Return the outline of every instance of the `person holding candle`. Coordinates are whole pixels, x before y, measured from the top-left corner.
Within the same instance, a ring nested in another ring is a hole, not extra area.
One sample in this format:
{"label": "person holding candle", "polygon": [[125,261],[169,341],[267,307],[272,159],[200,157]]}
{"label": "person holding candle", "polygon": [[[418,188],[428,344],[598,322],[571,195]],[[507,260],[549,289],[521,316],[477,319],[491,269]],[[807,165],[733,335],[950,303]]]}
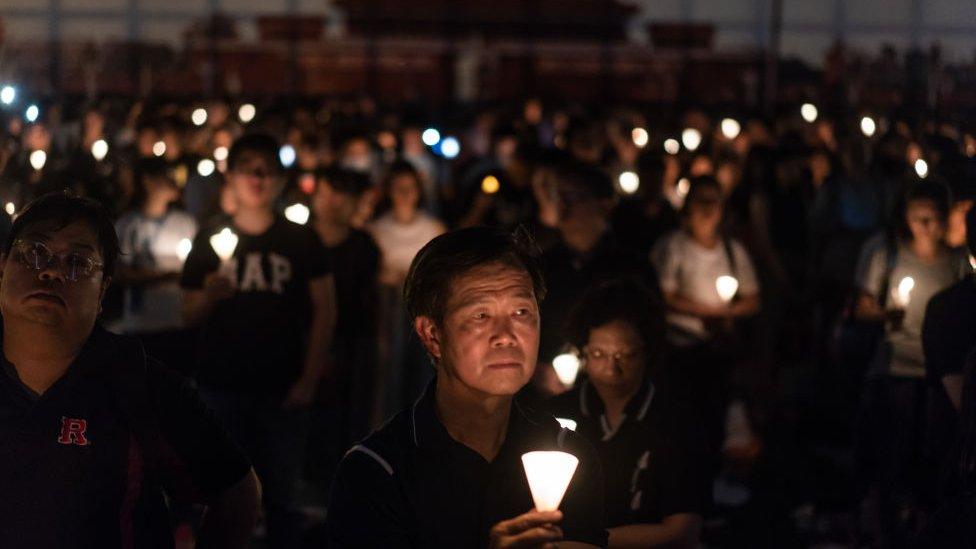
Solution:
{"label": "person holding candle", "polygon": [[116,222],[122,252],[117,281],[124,289],[123,316],[109,327],[122,333],[138,334],[152,355],[177,368],[184,368],[193,355],[187,343],[191,339],[183,329],[182,308],[182,293],[178,282],[185,256],[180,257],[180,243],[184,240],[192,240],[198,231],[194,217],[173,206],[180,199],[180,191],[170,176],[165,161],[158,158],[147,158],[139,161],[136,172],[139,184],[135,202],[138,206],[124,215]]}
{"label": "person holding candle", "polygon": [[684,405],[668,384],[664,355],[664,317],[662,305],[637,281],[622,279],[600,284],[586,293],[571,314],[568,323],[569,340],[581,351],[586,375],[572,390],[554,398],[549,404],[554,416],[576,420],[578,431],[595,445],[603,467],[605,479],[605,504],[610,547],[696,547],[700,538],[703,514],[710,502],[711,490],[707,448],[698,414]]}
{"label": "person holding candle", "polygon": [[909,187],[904,196],[894,231],[866,243],[858,267],[859,294],[853,312],[858,320],[884,323],[884,334],[869,364],[857,422],[857,456],[863,494],[878,527],[871,535],[894,539],[903,537],[916,510],[915,494],[919,488],[923,422],[922,413],[925,407],[924,357],[921,334],[926,307],[932,296],[966,276],[971,270],[965,250],[950,248],[945,241],[950,200],[948,190],[942,183],[922,180]]}
{"label": "person holding candle", "polygon": [[200,547],[243,547],[258,520],[260,487],[250,463],[188,381],[149,356],[135,338],[110,333],[96,322],[119,257],[119,241],[107,212],[98,202],[54,192],[28,204],[14,224],[0,259],[0,311],[2,315],[0,382],[0,544],[6,549],[109,547],[173,547],[170,504],[201,504],[209,506],[199,535]]}
{"label": "person holding candle", "polygon": [[[667,339],[675,348],[675,371],[686,378],[686,383],[678,384],[690,392],[686,396],[710,411],[705,416],[710,444],[718,448],[726,434],[723,420],[730,396],[731,370],[742,357],[744,347],[738,339],[737,322],[756,316],[760,303],[758,279],[751,259],[741,243],[725,234],[722,226],[725,208],[721,185],[712,177],[702,176],[691,179],[687,196],[681,211],[682,227],[660,240],[651,253],[651,260],[657,267],[667,312]],[[730,450],[754,451],[756,442],[750,433],[729,433]]]}
{"label": "person holding candle", "polygon": [[[326,525],[329,547],[541,547],[558,542],[560,547],[604,546],[602,475],[597,456],[581,436],[561,428],[552,416],[530,408],[514,395],[528,383],[535,367],[539,337],[539,303],[546,291],[535,257],[523,239],[494,228],[469,228],[441,235],[424,247],[413,260],[404,289],[404,297],[415,332],[432,360],[436,376],[419,399],[347,453],[335,480]],[[535,509],[526,473],[535,475],[535,466],[523,467],[522,455],[536,451],[563,451],[579,460],[558,511]]]}
{"label": "person holding candle", "polygon": [[301,472],[306,443],[309,408],[326,373],[336,313],[330,256],[311,227],[295,224],[275,214],[274,201],[284,187],[277,142],[268,135],[253,134],[238,138],[228,153],[227,185],[237,206],[229,225],[206,228],[198,234],[184,268],[180,284],[185,288],[184,317],[188,324],[201,327],[198,381],[203,395],[254,458],[263,485],[269,540],[272,547],[295,547],[302,519],[295,508],[297,485]]}

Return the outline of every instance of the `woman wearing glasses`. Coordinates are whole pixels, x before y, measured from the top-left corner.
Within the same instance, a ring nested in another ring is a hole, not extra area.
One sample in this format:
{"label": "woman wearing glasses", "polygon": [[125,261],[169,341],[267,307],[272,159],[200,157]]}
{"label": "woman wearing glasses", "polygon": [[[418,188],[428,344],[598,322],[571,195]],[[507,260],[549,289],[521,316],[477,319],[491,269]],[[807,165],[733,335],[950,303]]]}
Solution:
{"label": "woman wearing glasses", "polygon": [[570,316],[568,326],[569,339],[580,351],[586,374],[574,388],[550,401],[554,416],[577,422],[576,430],[589,439],[600,455],[605,477],[605,502],[610,547],[694,547],[698,545],[702,522],[702,514],[710,499],[708,455],[697,414],[682,408],[663,385],[660,371],[663,328],[663,309],[638,281],[618,280],[599,285],[587,292]]}

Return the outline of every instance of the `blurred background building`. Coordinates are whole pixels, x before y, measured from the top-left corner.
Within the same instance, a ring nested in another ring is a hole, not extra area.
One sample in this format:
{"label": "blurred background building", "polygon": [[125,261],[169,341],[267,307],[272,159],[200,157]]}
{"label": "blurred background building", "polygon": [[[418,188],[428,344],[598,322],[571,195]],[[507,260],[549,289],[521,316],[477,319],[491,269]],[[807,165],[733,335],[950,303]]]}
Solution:
{"label": "blurred background building", "polygon": [[[649,102],[759,103],[774,86],[787,97],[814,93],[807,88],[824,83],[812,70],[828,71],[870,56],[872,71],[856,84],[859,103],[887,103],[892,80],[901,78],[893,52],[917,51],[915,61],[928,67],[972,64],[976,53],[976,4],[947,0],[866,0],[814,2],[791,0],[501,0],[488,3],[441,0],[67,0],[5,0],[0,7],[0,79],[20,82],[34,89],[94,95],[108,93],[147,93],[180,95],[367,94],[379,100],[444,102],[504,99],[527,93],[581,100],[630,100]],[[950,101],[974,102],[949,83],[936,83],[927,95],[940,94]],[[780,53],[778,66],[768,61]]]}

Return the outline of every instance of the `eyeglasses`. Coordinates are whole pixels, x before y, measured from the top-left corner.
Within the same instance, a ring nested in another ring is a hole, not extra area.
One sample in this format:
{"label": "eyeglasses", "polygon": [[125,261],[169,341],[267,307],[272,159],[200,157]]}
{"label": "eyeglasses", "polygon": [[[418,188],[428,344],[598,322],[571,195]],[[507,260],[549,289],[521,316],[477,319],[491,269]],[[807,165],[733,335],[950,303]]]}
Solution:
{"label": "eyeglasses", "polygon": [[104,264],[83,253],[73,252],[58,254],[53,253],[44,243],[37,241],[27,241],[18,239],[14,242],[13,246],[22,263],[29,269],[40,271],[48,268],[52,261],[57,261],[59,271],[65,279],[73,282],[90,277],[95,272],[105,265]]}
{"label": "eyeglasses", "polygon": [[597,348],[585,347],[582,352],[589,362],[603,362],[612,359],[618,362],[632,362],[640,357],[640,348],[630,349],[618,351],[612,354],[605,350]]}

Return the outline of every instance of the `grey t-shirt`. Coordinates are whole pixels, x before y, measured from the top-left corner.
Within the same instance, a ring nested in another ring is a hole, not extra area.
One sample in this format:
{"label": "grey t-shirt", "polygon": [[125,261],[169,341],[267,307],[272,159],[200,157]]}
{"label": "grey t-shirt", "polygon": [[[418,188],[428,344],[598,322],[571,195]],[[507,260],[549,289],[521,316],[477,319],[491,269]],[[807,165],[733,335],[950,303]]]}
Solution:
{"label": "grey t-shirt", "polygon": [[[924,356],[922,348],[921,334],[926,306],[932,296],[966,276],[971,270],[965,250],[957,249],[951,250],[939,259],[930,263],[922,261],[908,248],[899,244],[896,260],[889,279],[886,307],[890,309],[897,306],[895,295],[900,284],[906,277],[913,277],[915,284],[905,311],[905,315],[901,328],[894,331],[890,325],[886,326],[885,339],[870,369],[872,375],[888,374],[898,377],[924,377]],[[887,249],[883,240],[872,240],[866,244],[858,271],[858,286],[864,292],[878,298],[888,266]]]}

